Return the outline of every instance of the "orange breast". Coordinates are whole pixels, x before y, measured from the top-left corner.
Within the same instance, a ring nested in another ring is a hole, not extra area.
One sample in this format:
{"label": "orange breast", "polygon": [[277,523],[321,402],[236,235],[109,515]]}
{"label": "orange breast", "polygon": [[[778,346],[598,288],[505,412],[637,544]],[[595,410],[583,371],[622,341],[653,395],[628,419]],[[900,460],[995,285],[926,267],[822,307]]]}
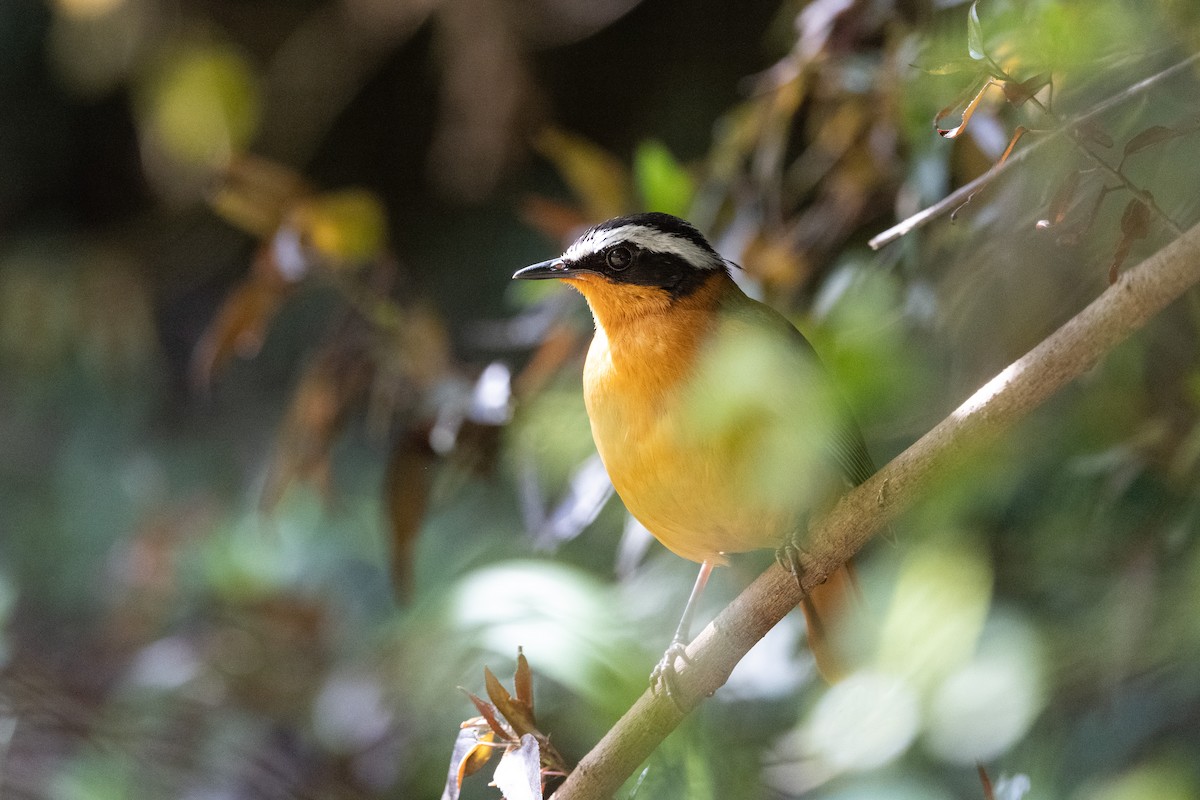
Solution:
{"label": "orange breast", "polygon": [[793,418],[805,414],[805,396],[812,384],[789,323],[743,295],[725,275],[715,275],[704,288],[662,312],[605,317],[589,295],[598,325],[585,367],[585,397],[595,443],[617,491],[630,512],[670,549],[686,559],[723,561],[722,554],[776,546],[800,524],[815,495],[805,487],[807,477],[821,470],[819,448],[798,446],[806,437]]}

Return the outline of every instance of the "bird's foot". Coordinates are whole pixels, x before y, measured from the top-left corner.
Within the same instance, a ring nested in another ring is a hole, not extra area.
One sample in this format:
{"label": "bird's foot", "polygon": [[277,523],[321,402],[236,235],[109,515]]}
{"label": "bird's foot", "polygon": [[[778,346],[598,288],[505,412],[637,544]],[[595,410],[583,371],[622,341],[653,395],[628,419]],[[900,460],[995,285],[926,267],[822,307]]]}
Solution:
{"label": "bird's foot", "polygon": [[678,683],[678,674],[675,664],[677,660],[681,660],[686,664],[690,662],[686,652],[686,643],[680,639],[674,639],[650,674],[650,686],[654,694],[664,693],[678,704],[681,693]]}
{"label": "bird's foot", "polygon": [[808,555],[807,551],[800,547],[796,540],[797,537],[789,537],[776,551],[776,560],[782,568],[789,572],[798,585],[800,585],[805,573],[802,558]]}

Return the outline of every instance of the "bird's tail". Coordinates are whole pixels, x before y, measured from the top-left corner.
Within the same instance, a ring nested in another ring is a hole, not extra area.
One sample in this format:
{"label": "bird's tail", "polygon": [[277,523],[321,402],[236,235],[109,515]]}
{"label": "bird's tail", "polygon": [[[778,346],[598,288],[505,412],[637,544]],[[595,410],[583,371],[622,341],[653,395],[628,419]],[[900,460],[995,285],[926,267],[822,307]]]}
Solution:
{"label": "bird's tail", "polygon": [[809,592],[800,604],[807,623],[809,648],[814,657],[818,671],[827,682],[834,683],[847,675],[852,670],[841,625],[847,624],[859,597],[859,590],[853,565],[848,562],[830,575],[826,581]]}

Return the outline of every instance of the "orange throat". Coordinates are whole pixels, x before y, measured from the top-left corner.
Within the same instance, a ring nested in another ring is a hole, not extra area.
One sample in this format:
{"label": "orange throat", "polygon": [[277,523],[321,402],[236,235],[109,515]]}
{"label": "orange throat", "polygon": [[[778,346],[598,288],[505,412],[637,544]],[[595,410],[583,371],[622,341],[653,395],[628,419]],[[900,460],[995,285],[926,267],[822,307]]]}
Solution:
{"label": "orange throat", "polygon": [[692,338],[707,325],[695,329],[696,314],[712,314],[726,292],[737,287],[725,272],[716,270],[696,291],[682,298],[672,298],[669,292],[661,288],[612,282],[600,276],[584,274],[561,279],[581,294],[587,302],[598,327],[610,333],[627,325],[651,323],[660,328],[675,328],[686,322]]}

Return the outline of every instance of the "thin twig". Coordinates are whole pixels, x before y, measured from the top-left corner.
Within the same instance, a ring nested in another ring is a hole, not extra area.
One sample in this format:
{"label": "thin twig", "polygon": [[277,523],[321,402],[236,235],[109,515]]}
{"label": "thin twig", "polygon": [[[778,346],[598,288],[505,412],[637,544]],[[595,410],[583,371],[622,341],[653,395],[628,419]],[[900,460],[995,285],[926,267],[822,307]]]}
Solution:
{"label": "thin twig", "polygon": [[554,796],[559,800],[609,798],[681,721],[685,712],[719,689],[745,653],[816,585],[855,554],[878,529],[913,503],[931,479],[982,443],[1010,427],[1083,372],[1200,279],[1200,228],[1199,224],[1128,272],[1052,335],[996,376],[927,434],[844,498],[810,530],[813,544],[804,564],[806,571],[801,587],[777,564],[766,571],[715,619],[687,649],[687,664],[678,672],[678,701],[647,691],[578,765]]}
{"label": "thin twig", "polygon": [[868,243],[871,248],[877,250],[954,209],[986,183],[1002,172],[1021,162],[1047,142],[1102,114],[1160,82],[1182,71],[1200,59],[1199,52],[1158,73],[1133,84],[1069,121],[1053,135],[1039,139],[1014,155],[997,168],[988,172],[956,190],[941,200],[872,238]]}

